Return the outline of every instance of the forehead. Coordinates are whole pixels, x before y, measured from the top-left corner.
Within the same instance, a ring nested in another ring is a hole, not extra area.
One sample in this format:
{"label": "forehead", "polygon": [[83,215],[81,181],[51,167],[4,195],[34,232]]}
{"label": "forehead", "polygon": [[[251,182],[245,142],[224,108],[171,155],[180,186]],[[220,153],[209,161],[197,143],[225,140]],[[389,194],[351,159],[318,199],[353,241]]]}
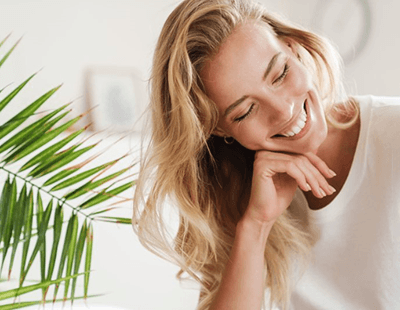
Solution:
{"label": "forehead", "polygon": [[239,25],[224,42],[215,56],[206,64],[205,71],[214,67],[222,67],[231,60],[236,60],[239,58],[243,58],[246,56],[256,56],[259,52],[263,53],[272,51],[278,47],[279,43],[275,35],[273,34],[271,29],[265,24],[261,22],[254,22],[252,21]]}
{"label": "forehead", "polygon": [[268,26],[260,22],[248,22],[237,27],[221,46],[217,54],[209,61],[208,61],[201,74],[206,90],[208,96],[217,104],[218,108],[222,108],[227,106],[240,97],[247,94],[243,93],[246,88],[246,82],[254,81],[256,79],[261,79],[264,72],[273,56],[282,49],[282,42],[278,40]]}

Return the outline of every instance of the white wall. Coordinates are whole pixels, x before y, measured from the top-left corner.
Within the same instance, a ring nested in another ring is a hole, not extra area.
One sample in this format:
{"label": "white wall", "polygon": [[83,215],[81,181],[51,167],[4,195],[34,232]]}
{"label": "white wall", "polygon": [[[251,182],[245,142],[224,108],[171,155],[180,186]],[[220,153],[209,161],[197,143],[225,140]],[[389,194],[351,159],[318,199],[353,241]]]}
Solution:
{"label": "white wall", "polygon": [[[4,121],[14,111],[52,87],[64,83],[58,94],[42,109],[54,107],[83,95],[84,70],[89,66],[111,66],[133,68],[138,72],[142,81],[140,87],[144,95],[143,106],[147,104],[146,81],[149,77],[152,53],[160,30],[164,21],[178,1],[172,0],[72,0],[67,1],[33,0],[0,0],[0,39],[13,32],[5,47],[10,47],[20,36],[24,35],[22,42],[0,71],[0,89],[12,81],[16,85],[33,73],[43,68],[15,103],[0,114],[0,120]],[[92,293],[108,291],[109,295],[96,301],[130,309],[194,309],[198,294],[195,290],[180,288],[174,277],[177,269],[143,249],[129,227],[113,227],[99,224],[97,230],[95,268],[100,271],[92,286]],[[400,2],[395,0],[370,1],[373,12],[372,32],[366,50],[346,68],[346,81],[354,94],[399,95],[400,41],[398,37]],[[295,21],[311,26],[317,0],[284,0],[280,1],[264,0],[271,8],[281,11]],[[74,110],[78,112],[85,110],[84,101],[81,97],[75,101]]]}

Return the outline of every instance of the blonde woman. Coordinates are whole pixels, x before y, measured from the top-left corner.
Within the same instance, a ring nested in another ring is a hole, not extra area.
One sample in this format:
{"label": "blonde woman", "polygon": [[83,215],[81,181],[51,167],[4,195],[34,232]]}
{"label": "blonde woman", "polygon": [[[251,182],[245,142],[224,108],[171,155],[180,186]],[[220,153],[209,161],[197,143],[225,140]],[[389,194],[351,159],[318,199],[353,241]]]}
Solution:
{"label": "blonde woman", "polygon": [[[254,2],[243,0],[185,0],[171,13],[162,30],[155,52],[151,83],[151,100],[152,130],[150,144],[143,159],[135,197],[133,223],[142,243],[155,253],[178,264],[181,269],[178,278],[185,272],[201,285],[198,309],[234,309],[247,310],[274,307],[285,309],[400,309],[399,218],[400,195],[395,189],[400,183],[400,143],[397,135],[399,131],[400,99],[368,96],[350,98],[344,94],[341,79],[341,62],[337,53],[325,39],[291,24]],[[179,231],[170,239],[163,212],[166,201],[179,211]]]}

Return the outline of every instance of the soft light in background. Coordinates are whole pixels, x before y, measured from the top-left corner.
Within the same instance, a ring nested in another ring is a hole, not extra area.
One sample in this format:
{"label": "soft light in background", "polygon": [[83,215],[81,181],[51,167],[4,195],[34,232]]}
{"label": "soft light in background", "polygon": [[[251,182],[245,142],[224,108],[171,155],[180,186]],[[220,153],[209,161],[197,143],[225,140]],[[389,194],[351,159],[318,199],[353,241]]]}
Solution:
{"label": "soft light in background", "polygon": [[[153,50],[159,33],[166,18],[179,1],[171,0],[72,0],[66,1],[32,0],[0,0],[0,40],[12,32],[8,47],[23,35],[23,39],[11,57],[0,71],[0,89],[11,81],[16,85],[33,73],[41,69],[39,73],[13,104],[0,113],[0,122],[6,121],[18,106],[18,110],[49,89],[63,82],[63,87],[45,108],[50,109],[73,100],[74,115],[86,110],[88,101],[92,106],[100,104],[99,92],[91,88],[89,72],[108,72],[111,79],[132,77],[134,94],[125,96],[135,101],[135,114],[140,115],[148,103],[147,81],[149,77]],[[346,84],[351,94],[399,95],[400,42],[398,38],[400,2],[393,0],[334,0],[265,0],[260,2],[286,16],[290,19],[305,26],[330,35],[346,58]],[[181,288],[174,276],[178,269],[145,250],[140,244],[130,228],[99,224],[95,229],[97,233],[91,288],[93,294],[107,292],[107,296],[89,300],[89,304],[104,304],[136,310],[165,310],[194,309],[198,298],[198,293],[190,283]],[[124,127],[125,131],[135,131],[127,143],[126,148],[136,148],[142,122],[139,118],[136,123]],[[122,154],[126,151],[123,147],[114,149]],[[96,89],[104,89],[100,82]],[[365,49],[358,50],[364,43]]]}

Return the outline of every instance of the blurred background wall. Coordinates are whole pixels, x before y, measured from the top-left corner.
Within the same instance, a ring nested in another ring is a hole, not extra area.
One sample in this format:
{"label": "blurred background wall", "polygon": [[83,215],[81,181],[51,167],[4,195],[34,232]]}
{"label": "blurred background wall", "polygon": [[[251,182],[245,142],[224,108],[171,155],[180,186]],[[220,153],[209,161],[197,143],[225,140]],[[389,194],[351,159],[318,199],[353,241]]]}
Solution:
{"label": "blurred background wall", "polygon": [[[0,40],[12,32],[2,53],[23,35],[22,40],[12,56],[0,70],[0,89],[11,82],[16,86],[34,72],[41,71],[11,106],[7,107],[0,115],[1,122],[52,87],[63,83],[63,87],[43,108],[50,109],[73,100],[74,115],[102,102],[101,93],[103,82],[97,82],[97,90],[88,90],[90,76],[96,71],[115,78],[132,77],[134,96],[126,94],[125,98],[134,98],[136,116],[144,110],[148,102],[147,82],[149,78],[153,49],[164,21],[179,1],[173,0],[73,0],[67,1],[43,0],[0,0]],[[399,95],[400,41],[398,34],[400,2],[395,0],[262,0],[266,6],[279,12],[294,21],[330,37],[337,46],[345,59],[346,86],[351,94]],[[193,309],[197,301],[198,292],[193,289],[182,288],[174,278],[177,268],[146,251],[137,241],[130,228],[100,230],[100,243],[95,264],[103,273],[92,285],[92,293],[111,292],[97,302],[133,309]],[[125,130],[139,131],[142,123],[135,118],[136,124],[124,127]]]}

